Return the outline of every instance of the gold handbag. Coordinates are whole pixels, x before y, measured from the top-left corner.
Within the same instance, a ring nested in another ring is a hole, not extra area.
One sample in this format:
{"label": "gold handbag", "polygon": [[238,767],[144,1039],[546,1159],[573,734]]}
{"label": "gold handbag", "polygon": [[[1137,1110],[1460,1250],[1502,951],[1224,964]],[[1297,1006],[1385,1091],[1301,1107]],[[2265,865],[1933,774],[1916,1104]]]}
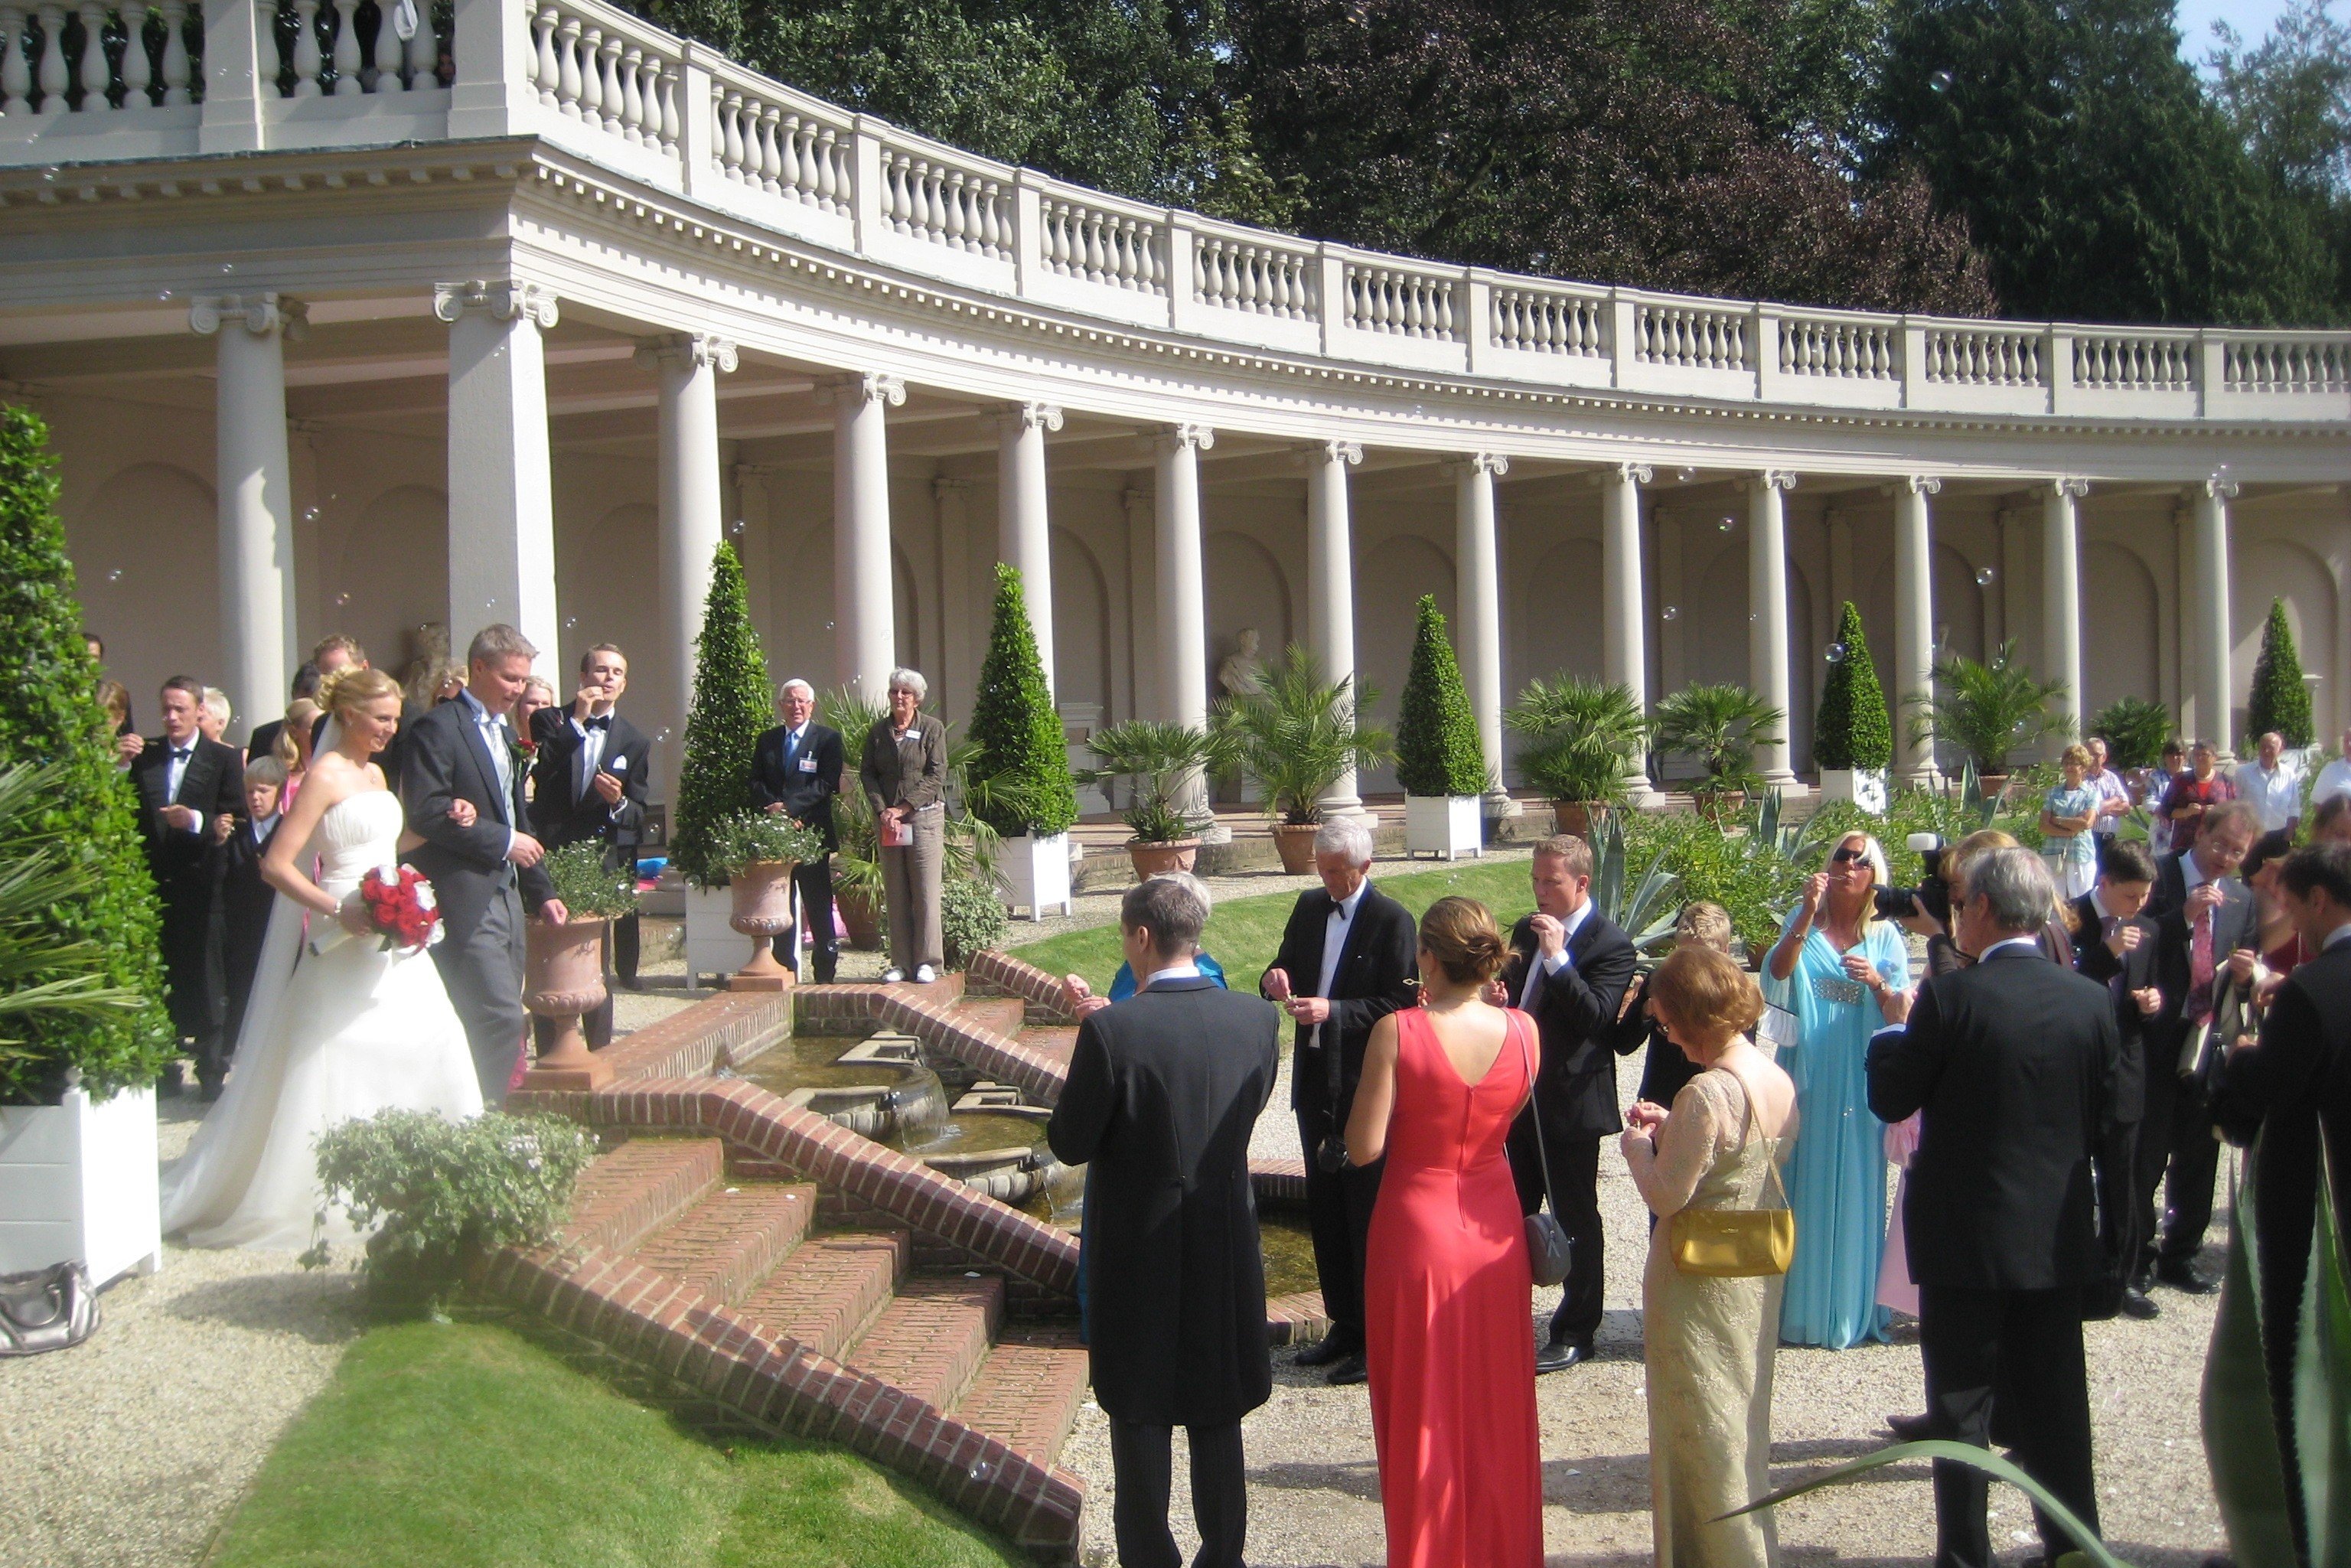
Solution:
{"label": "gold handbag", "polygon": [[[1779,1207],[1684,1209],[1672,1216],[1670,1239],[1674,1263],[1683,1272],[1713,1277],[1752,1277],[1785,1274],[1791,1264],[1795,1240],[1795,1222],[1780,1176],[1776,1147],[1765,1148],[1766,1181],[1778,1193]],[[1740,1081],[1747,1106],[1745,1137],[1750,1140],[1757,1135],[1753,1093]]]}

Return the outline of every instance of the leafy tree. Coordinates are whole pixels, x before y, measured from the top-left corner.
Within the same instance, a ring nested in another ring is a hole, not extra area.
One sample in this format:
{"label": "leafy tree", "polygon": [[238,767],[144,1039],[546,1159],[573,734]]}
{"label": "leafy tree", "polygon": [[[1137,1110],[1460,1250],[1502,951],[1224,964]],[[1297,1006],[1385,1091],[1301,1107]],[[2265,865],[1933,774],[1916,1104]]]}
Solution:
{"label": "leafy tree", "polygon": [[1432,594],[1424,594],[1418,601],[1415,641],[1400,704],[1395,742],[1397,779],[1407,796],[1459,797],[1483,793],[1489,782],[1476,723],[1443,617]]}
{"label": "leafy tree", "polygon": [[1933,665],[1930,689],[1904,698],[1914,710],[1910,723],[1914,742],[1939,740],[1959,749],[1980,775],[2005,775],[2008,755],[2049,735],[2068,733],[2071,723],[2052,706],[2067,689],[2064,679],[2039,680],[2016,656],[2013,641],[2002,644],[1987,664],[1954,654]]}
{"label": "leafy tree", "polygon": [[[93,695],[98,672],[87,651],[64,529],[56,509],[57,481],[44,423],[27,409],[0,408],[0,769],[46,766],[37,800],[19,800],[6,825],[8,878],[41,878],[49,891],[35,904],[17,904],[5,911],[7,964],[0,982],[14,1008],[0,1017],[0,1104],[54,1101],[73,1070],[96,1097],[156,1080],[176,1048],[162,1006],[165,985],[160,953],[160,910],[127,786],[115,769],[112,726]],[[106,993],[118,999],[84,1006],[32,1007],[26,995],[47,985],[60,1003],[75,992]]]}
{"label": "leafy tree", "polygon": [[1016,837],[1033,832],[1045,837],[1063,832],[1077,820],[1077,807],[1068,766],[1064,732],[1045,682],[1037,642],[1028,615],[1019,571],[998,562],[990,641],[979,672],[977,700],[967,732],[971,747],[970,776],[987,782],[985,803],[975,803],[975,810],[998,834]]}
{"label": "leafy tree", "polygon": [[1881,770],[1892,760],[1893,735],[1889,712],[1869,652],[1859,611],[1849,600],[1844,603],[1834,640],[1831,645],[1831,665],[1815,721],[1813,753],[1815,765],[1822,769]]}
{"label": "leafy tree", "polygon": [[2247,751],[2261,735],[2275,730],[2291,748],[2311,746],[2315,734],[2311,699],[2283,603],[2273,597],[2252,674],[2246,721]]}
{"label": "leafy tree", "polygon": [[2171,711],[2158,700],[2124,696],[2095,713],[2088,732],[2107,741],[2109,766],[2116,768],[2151,768],[2160,764],[2162,746],[2172,733]]}
{"label": "leafy tree", "polygon": [[726,884],[726,877],[715,858],[716,836],[726,820],[755,808],[749,791],[749,768],[758,736],[770,725],[770,697],[763,651],[748,617],[742,568],[732,545],[721,540],[715,554],[702,630],[695,642],[695,671],[684,736],[677,809],[671,834],[671,855],[689,883],[704,889]]}

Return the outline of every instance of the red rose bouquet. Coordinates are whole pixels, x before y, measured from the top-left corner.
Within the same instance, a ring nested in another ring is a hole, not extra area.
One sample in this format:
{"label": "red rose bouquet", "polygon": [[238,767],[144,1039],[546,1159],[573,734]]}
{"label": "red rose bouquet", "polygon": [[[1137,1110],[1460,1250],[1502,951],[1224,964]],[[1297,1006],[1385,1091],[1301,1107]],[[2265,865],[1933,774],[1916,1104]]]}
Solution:
{"label": "red rose bouquet", "polygon": [[357,890],[366,907],[370,923],[383,950],[416,954],[442,939],[444,929],[431,881],[410,866],[384,866],[369,873]]}

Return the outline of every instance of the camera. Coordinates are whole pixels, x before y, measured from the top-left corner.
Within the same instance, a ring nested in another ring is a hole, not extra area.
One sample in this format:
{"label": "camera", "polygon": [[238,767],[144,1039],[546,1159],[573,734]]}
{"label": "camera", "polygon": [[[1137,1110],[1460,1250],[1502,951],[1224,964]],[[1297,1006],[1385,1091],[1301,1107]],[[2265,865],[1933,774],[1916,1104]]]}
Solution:
{"label": "camera", "polygon": [[1920,883],[1915,888],[1884,887],[1876,890],[1874,896],[1876,915],[1881,919],[1896,920],[1916,913],[1928,915],[1948,929],[1950,923],[1950,890],[1941,867],[1946,846],[1940,836],[1930,831],[1909,834],[1905,845],[1922,858],[1923,869]]}

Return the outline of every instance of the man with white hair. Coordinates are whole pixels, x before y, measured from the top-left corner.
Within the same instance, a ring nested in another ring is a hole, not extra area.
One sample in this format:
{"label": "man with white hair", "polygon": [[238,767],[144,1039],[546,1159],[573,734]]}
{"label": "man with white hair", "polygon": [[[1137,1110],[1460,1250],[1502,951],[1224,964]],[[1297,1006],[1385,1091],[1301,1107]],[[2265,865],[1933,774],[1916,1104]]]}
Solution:
{"label": "man with white hair", "polygon": [[[777,688],[776,709],[781,724],[763,733],[756,743],[750,775],[751,803],[772,814],[787,815],[820,834],[826,852],[800,864],[793,874],[799,906],[808,923],[816,983],[828,984],[835,979],[838,950],[830,861],[839,843],[831,810],[845,768],[841,732],[813,721],[817,695],[810,681],[793,676]],[[774,939],[774,956],[797,974],[799,933],[796,927]]]}
{"label": "man with white hair", "polygon": [[1371,1029],[1381,1017],[1415,1003],[1416,949],[1415,922],[1402,905],[1370,885],[1373,836],[1359,821],[1324,821],[1315,838],[1315,862],[1322,886],[1300,894],[1275,959],[1261,979],[1260,993],[1281,1007],[1298,1025],[1292,1071],[1292,1101],[1306,1163],[1308,1205],[1318,1277],[1331,1333],[1299,1354],[1301,1365],[1329,1365],[1331,1384],[1364,1382],[1364,1260],[1381,1167],[1355,1168],[1344,1161],[1343,1135]]}

